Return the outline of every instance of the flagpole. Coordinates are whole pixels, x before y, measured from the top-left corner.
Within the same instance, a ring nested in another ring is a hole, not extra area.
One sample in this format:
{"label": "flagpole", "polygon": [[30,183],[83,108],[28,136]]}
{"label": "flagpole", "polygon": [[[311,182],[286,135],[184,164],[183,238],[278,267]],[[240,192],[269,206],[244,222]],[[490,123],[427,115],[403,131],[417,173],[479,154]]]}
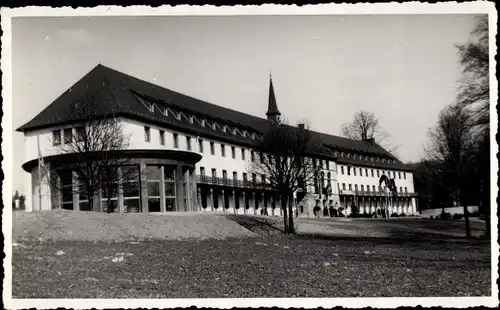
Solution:
{"label": "flagpole", "polygon": [[39,204],[39,210],[40,212],[42,208],[41,207],[42,200],[41,199],[41,165],[40,156],[41,156],[39,139],[39,135],[37,135],[37,140],[38,158],[38,186]]}

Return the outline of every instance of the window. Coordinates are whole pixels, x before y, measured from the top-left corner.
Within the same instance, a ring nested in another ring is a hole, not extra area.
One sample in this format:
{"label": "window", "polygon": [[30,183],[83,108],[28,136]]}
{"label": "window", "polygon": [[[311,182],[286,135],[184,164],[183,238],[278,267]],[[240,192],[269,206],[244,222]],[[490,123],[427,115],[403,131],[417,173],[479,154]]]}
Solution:
{"label": "window", "polygon": [[134,212],[140,212],[141,210],[140,196],[139,173],[139,167],[134,165],[121,166],[122,185],[123,195],[123,202],[124,208],[127,213]]}
{"label": "window", "polygon": [[224,157],[225,157],[225,145],[223,144],[221,144],[221,156]]}
{"label": "window", "polygon": [[245,155],[245,149],[242,148],[241,150],[241,154],[242,160],[246,160],[245,159],[246,155],[245,157],[246,153]]}
{"label": "window", "polygon": [[147,188],[148,206],[149,212],[161,212],[160,203],[160,199],[161,195],[160,192],[161,170],[161,166],[147,166],[146,169]]}
{"label": "window", "polygon": [[407,189],[407,187],[404,188],[406,194],[408,192]]}
{"label": "window", "polygon": [[365,168],[365,176],[368,177],[369,175],[368,174],[368,170],[369,169]]}
{"label": "window", "polygon": [[237,173],[235,170],[233,173],[233,179],[236,181],[238,178]]}
{"label": "window", "polygon": [[77,127],[76,130],[76,140],[77,142],[81,142],[84,141],[86,135],[85,128],[83,127]]}
{"label": "window", "polygon": [[217,177],[216,169],[212,169],[212,177],[215,178]]}
{"label": "window", "polygon": [[403,172],[403,176],[406,181],[406,173]]}
{"label": "window", "polygon": [[368,194],[370,191],[370,187],[368,184],[366,187],[367,189]]}
{"label": "window", "polygon": [[374,177],[374,171],[375,170],[371,169],[371,177]]}
{"label": "window", "polygon": [[359,190],[358,189],[358,185],[356,183],[355,185],[355,191]]}
{"label": "window", "polygon": [[356,176],[356,169],[357,168],[353,167],[353,175]]}
{"label": "window", "polygon": [[173,135],[173,142],[174,148],[178,148],[179,147],[178,142],[178,135],[179,134],[175,133]]}
{"label": "window", "polygon": [[401,179],[401,172],[398,172],[398,179]]}
{"label": "window", "polygon": [[255,173],[253,173],[252,176],[252,181],[254,185],[257,183],[257,177]]}
{"label": "window", "polygon": [[226,170],[222,170],[223,178],[224,181],[228,180],[227,179],[227,171]]}
{"label": "window", "polygon": [[359,169],[360,175],[361,176],[363,176],[363,172],[362,168]]}
{"label": "window", "polygon": [[150,142],[150,127],[146,126],[144,127],[145,141],[146,142]]}
{"label": "window", "polygon": [[266,179],[264,174],[261,175],[261,180],[262,184],[265,184],[266,183]]}
{"label": "window", "polygon": [[60,130],[55,130],[57,131],[53,131],[53,145],[60,145],[61,143],[61,134]]}
{"label": "window", "polygon": [[343,190],[346,190],[346,184],[344,183],[342,183],[342,186]]}
{"label": "window", "polygon": [[341,168],[341,174],[344,175],[344,166],[339,167]]}
{"label": "window", "polygon": [[251,161],[254,162],[255,160],[255,153],[252,149],[251,151]]}
{"label": "window", "polygon": [[[164,182],[165,204],[165,211],[176,211],[176,205],[175,201],[176,201],[175,178],[175,167],[169,166],[164,166]],[[204,175],[204,170],[203,173]]]}
{"label": "window", "polygon": [[72,129],[73,128],[68,128],[64,129],[64,143],[67,144],[72,143],[73,138]]}
{"label": "window", "polygon": [[160,145],[165,145],[165,132],[163,130],[159,130],[159,135]]}
{"label": "window", "polygon": [[243,180],[245,187],[248,181],[247,174],[247,173],[243,173]]}
{"label": "window", "polygon": [[401,186],[400,189],[401,194],[403,191]]}
{"label": "window", "polygon": [[231,150],[232,158],[235,159],[236,158],[236,154],[235,147],[233,146],[231,146]]}
{"label": "window", "polygon": [[330,163],[327,159],[326,164],[327,171],[328,170],[330,170]]}
{"label": "window", "polygon": [[380,172],[381,171],[377,170],[377,178],[380,177]]}
{"label": "window", "polygon": [[200,139],[198,141],[199,148],[199,152],[202,153],[203,153],[203,141],[204,140]]}
{"label": "window", "polygon": [[200,174],[201,176],[205,176],[205,168],[204,167],[200,167]]}
{"label": "window", "polygon": [[363,193],[364,190],[364,185],[361,185],[361,188],[360,188]]}
{"label": "window", "polygon": [[187,136],[186,137],[186,144],[187,150],[191,151],[192,147],[191,149],[191,137]]}
{"label": "window", "polygon": [[352,185],[350,184],[348,186],[350,192],[352,189]]}
{"label": "window", "polygon": [[210,147],[211,155],[215,155],[215,149],[214,142],[210,142]]}

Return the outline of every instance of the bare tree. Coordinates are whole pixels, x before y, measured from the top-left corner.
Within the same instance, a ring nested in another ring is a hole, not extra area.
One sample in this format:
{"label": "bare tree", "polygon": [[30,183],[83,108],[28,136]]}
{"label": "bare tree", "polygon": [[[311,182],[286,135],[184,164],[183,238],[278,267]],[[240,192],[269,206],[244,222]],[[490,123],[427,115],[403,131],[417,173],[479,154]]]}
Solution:
{"label": "bare tree", "polygon": [[458,101],[461,106],[470,108],[473,112],[473,116],[477,125],[489,127],[489,38],[488,15],[477,18],[477,23],[471,34],[471,39],[465,44],[456,46],[458,50],[459,60],[462,67],[462,78],[460,82],[458,97]]}
{"label": "bare tree", "polygon": [[[76,160],[66,167],[75,173],[77,184],[76,193],[88,199],[89,210],[95,210],[94,199],[100,192],[107,200],[107,213],[114,212],[117,205],[113,199],[118,193],[118,184],[121,180],[139,176],[139,169],[117,169],[132,164],[130,159],[122,157],[120,153],[128,148],[128,142],[129,138],[124,135],[122,127],[112,110],[106,108],[96,95],[87,95],[85,100],[76,103],[72,108],[71,115],[77,125],[75,136],[70,128],[67,133],[63,130],[62,143],[59,148],[60,154],[72,154]],[[64,187],[52,177],[50,187],[63,191]]]}
{"label": "bare tree", "polygon": [[301,192],[303,197],[307,196],[307,188],[315,183],[313,181],[319,177],[320,168],[311,156],[317,145],[314,141],[310,131],[304,126],[295,127],[289,126],[283,123],[272,123],[268,132],[265,134],[262,142],[257,149],[260,154],[249,167],[250,172],[266,177],[264,186],[278,193],[281,198],[281,205],[284,211],[284,217],[285,233],[295,234],[293,215],[293,210],[292,206],[293,196],[294,192]]}
{"label": "bare tree", "polygon": [[467,43],[457,46],[460,63],[462,67],[462,78],[460,82],[458,96],[458,101],[461,106],[471,111],[476,129],[476,136],[474,139],[477,143],[475,158],[480,178],[480,208],[485,216],[486,235],[489,235],[490,231],[490,177],[489,173],[490,169],[489,132],[490,126],[489,124],[490,120],[489,109],[490,105],[489,78],[489,33],[488,16],[486,15],[477,18],[476,27],[472,30],[470,39]]}
{"label": "bare tree", "polygon": [[397,147],[392,146],[388,145],[387,140],[390,136],[380,125],[378,119],[374,113],[364,110],[360,110],[354,114],[352,122],[343,124],[341,128],[343,135],[348,138],[356,140],[372,141],[378,144],[383,144],[387,147],[389,152],[393,152],[397,150]]}
{"label": "bare tree", "polygon": [[[461,200],[461,187],[463,183],[463,173],[468,163],[473,150],[471,124],[471,116],[456,103],[447,107],[440,112],[438,122],[435,128],[429,131],[429,136],[430,140],[426,150],[426,155],[429,160],[433,160],[440,164],[440,168],[444,181],[443,187],[449,185],[453,195],[454,204],[459,207],[462,205]],[[470,238],[470,226],[467,205],[463,205],[466,225],[466,236]]]}

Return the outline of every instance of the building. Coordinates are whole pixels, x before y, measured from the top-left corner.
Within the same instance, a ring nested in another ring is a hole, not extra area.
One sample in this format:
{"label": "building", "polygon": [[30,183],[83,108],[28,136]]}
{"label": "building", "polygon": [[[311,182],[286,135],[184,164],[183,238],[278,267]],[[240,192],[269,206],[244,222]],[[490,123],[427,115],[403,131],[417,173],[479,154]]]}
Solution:
{"label": "building", "polygon": [[[208,103],[135,78],[99,64],[61,95],[29,122],[17,129],[25,134],[26,158],[23,169],[30,173],[26,200],[27,210],[46,210],[56,208],[88,210],[90,198],[96,211],[106,209],[108,203],[113,202],[119,212],[215,211],[254,214],[264,213],[278,215],[281,211],[277,194],[256,184],[261,177],[249,174],[248,167],[257,155],[257,146],[272,121],[279,121],[280,115],[271,79],[267,115],[266,119],[253,116]],[[314,205],[323,206],[349,207],[355,202],[361,213],[372,213],[384,203],[390,202],[389,212],[412,214],[417,213],[412,171],[383,148],[372,141],[357,141],[313,131],[314,136],[321,141],[322,147],[317,159],[323,170],[317,185],[309,190],[313,194],[306,199],[295,201],[296,209],[301,216],[311,216]],[[105,197],[102,192],[89,198],[77,190],[79,185],[70,166],[79,160],[79,154],[62,153],[61,146],[78,141],[81,128],[81,121],[71,110],[77,104],[88,105],[90,100],[101,107],[104,114],[113,114],[128,138],[128,148],[114,155],[129,159],[130,166],[119,168],[122,176],[131,169],[136,169],[136,176],[119,179],[116,185],[117,190],[113,197]],[[394,178],[399,194],[390,197],[379,188],[379,178],[384,174]],[[56,180],[61,190],[55,188],[45,179]]]}

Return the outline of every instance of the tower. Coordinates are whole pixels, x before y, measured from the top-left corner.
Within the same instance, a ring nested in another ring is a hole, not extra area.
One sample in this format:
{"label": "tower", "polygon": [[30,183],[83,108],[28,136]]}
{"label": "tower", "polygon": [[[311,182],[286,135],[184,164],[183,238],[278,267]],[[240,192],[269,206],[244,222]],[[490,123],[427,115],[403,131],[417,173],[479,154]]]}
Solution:
{"label": "tower", "polygon": [[280,122],[280,118],[281,114],[278,109],[276,101],[272,79],[271,74],[270,76],[270,84],[269,93],[268,110],[266,114],[268,120],[276,122]]}

